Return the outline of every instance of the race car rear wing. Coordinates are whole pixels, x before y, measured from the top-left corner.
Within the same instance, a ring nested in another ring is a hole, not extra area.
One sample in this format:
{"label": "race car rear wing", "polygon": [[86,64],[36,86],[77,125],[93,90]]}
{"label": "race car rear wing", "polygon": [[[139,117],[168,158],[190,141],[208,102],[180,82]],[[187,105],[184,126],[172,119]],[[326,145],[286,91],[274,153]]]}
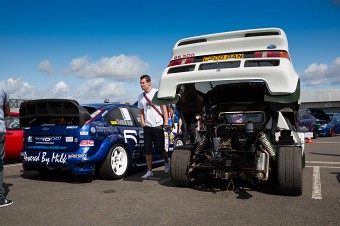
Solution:
{"label": "race car rear wing", "polygon": [[82,127],[91,117],[90,115],[77,101],[68,99],[39,99],[27,101],[22,103],[19,110],[19,114],[20,124],[24,127],[34,126],[49,125],[76,125]]}

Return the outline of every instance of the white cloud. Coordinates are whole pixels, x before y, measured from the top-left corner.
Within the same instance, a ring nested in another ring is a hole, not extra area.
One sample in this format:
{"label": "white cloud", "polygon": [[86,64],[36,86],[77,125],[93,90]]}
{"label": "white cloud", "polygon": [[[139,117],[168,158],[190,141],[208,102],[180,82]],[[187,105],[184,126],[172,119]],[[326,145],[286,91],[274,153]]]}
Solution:
{"label": "white cloud", "polygon": [[25,82],[18,78],[10,78],[4,82],[7,88],[10,98],[11,99],[26,99],[35,98],[39,96],[41,96],[40,95],[35,88],[35,87]]}
{"label": "white cloud", "polygon": [[9,93],[10,99],[25,99],[27,100],[32,99],[55,98],[72,99],[76,100],[80,103],[89,103],[102,102],[106,99],[108,99],[112,102],[118,102],[123,103],[128,102],[133,103],[135,102],[140,91],[132,90],[125,87],[124,83],[120,82],[109,82],[105,79],[101,78],[97,79],[90,79],[86,80],[83,84],[78,84],[77,87],[70,87],[65,81],[61,81],[56,84],[52,87],[46,87],[44,90],[39,87],[38,88],[25,82],[20,79],[16,78],[11,78],[3,82],[7,88]]}
{"label": "white cloud", "polygon": [[72,60],[68,69],[66,71],[80,78],[109,78],[117,80],[130,80],[134,79],[147,70],[148,64],[140,60],[138,56],[130,56],[120,55],[118,56],[114,56],[110,58],[105,57],[98,61],[93,63],[90,62],[88,57],[84,56],[80,58],[76,58]]}
{"label": "white cloud", "polygon": [[54,69],[52,67],[51,63],[47,60],[43,60],[43,62],[42,60],[38,66],[38,70],[41,72],[48,73],[48,74],[52,74],[54,73]]}
{"label": "white cloud", "polygon": [[319,88],[340,87],[340,57],[337,57],[330,65],[324,64],[320,64],[314,63],[308,66],[302,74],[300,75],[302,86],[308,87]]}

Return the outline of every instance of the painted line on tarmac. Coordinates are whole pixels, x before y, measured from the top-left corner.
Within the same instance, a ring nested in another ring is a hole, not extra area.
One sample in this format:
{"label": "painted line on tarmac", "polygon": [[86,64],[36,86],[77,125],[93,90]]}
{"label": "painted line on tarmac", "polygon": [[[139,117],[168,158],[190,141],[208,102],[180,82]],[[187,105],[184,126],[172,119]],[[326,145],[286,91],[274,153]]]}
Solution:
{"label": "painted line on tarmac", "polygon": [[340,166],[305,166],[311,168],[317,167],[322,168],[336,169],[340,169]]}
{"label": "painted line on tarmac", "polygon": [[320,167],[316,166],[314,166],[313,169],[313,184],[312,195],[312,199],[322,199],[321,186],[320,171]]}
{"label": "painted line on tarmac", "polygon": [[313,144],[339,144],[340,142],[324,142],[314,141]]}
{"label": "painted line on tarmac", "polygon": [[[322,198],[321,187],[321,183],[320,168],[335,169],[340,169],[340,166],[307,166],[305,167],[313,168],[313,182],[312,195],[312,199],[317,199],[321,200]],[[327,163],[329,164],[338,164],[340,163],[333,162],[329,162]],[[320,162],[318,163],[326,163],[328,162]]]}
{"label": "painted line on tarmac", "polygon": [[330,162],[316,161],[306,161],[306,164],[329,164],[332,165],[330,164],[340,165],[340,162]]}

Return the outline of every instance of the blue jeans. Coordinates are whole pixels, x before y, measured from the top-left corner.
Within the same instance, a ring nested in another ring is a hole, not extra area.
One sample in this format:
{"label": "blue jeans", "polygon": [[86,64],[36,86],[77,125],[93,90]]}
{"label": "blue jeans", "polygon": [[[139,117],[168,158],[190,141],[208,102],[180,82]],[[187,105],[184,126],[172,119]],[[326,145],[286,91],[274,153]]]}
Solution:
{"label": "blue jeans", "polygon": [[3,203],[5,199],[4,195],[5,191],[4,187],[3,186],[4,170],[4,166],[5,148],[5,133],[1,133],[0,131],[0,203]]}

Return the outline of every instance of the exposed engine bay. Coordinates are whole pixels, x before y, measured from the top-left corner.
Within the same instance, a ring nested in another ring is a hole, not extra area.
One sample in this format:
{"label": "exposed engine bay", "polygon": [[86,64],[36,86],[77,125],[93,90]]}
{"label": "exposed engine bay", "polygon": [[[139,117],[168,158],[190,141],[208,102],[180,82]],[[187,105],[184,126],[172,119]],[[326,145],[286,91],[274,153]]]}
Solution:
{"label": "exposed engine bay", "polygon": [[[177,105],[182,112],[185,120],[189,124],[193,122],[193,115],[199,105],[204,111],[204,116],[200,124],[201,129],[196,132],[194,140],[191,145],[187,145],[177,148],[190,153],[189,161],[186,167],[186,182],[183,178],[179,178],[174,174],[172,177],[173,182],[181,186],[187,186],[195,183],[200,172],[207,171],[211,173],[213,177],[223,179],[239,179],[246,180],[256,185],[267,181],[271,173],[277,172],[277,153],[281,146],[296,146],[301,141],[296,132],[297,108],[294,103],[290,105],[277,103],[272,103],[264,101],[265,93],[265,87],[261,84],[251,85],[247,84],[230,85],[218,85],[205,94],[201,94],[197,89],[190,85],[182,89],[192,94],[182,92],[184,98],[195,98],[191,107],[187,105],[181,105],[181,99]],[[181,158],[185,158],[184,154],[180,154]]]}
{"label": "exposed engine bay", "polygon": [[194,172],[196,168],[213,170],[214,177],[225,179],[239,177],[246,180],[250,179],[252,183],[257,184],[267,180],[269,175],[269,160],[275,157],[276,152],[274,146],[270,141],[270,130],[264,129],[268,118],[265,112],[261,111],[239,112],[219,112],[215,106],[208,114],[203,126],[204,130],[200,131],[196,140],[197,147],[195,151],[195,156],[193,164],[188,172]]}

